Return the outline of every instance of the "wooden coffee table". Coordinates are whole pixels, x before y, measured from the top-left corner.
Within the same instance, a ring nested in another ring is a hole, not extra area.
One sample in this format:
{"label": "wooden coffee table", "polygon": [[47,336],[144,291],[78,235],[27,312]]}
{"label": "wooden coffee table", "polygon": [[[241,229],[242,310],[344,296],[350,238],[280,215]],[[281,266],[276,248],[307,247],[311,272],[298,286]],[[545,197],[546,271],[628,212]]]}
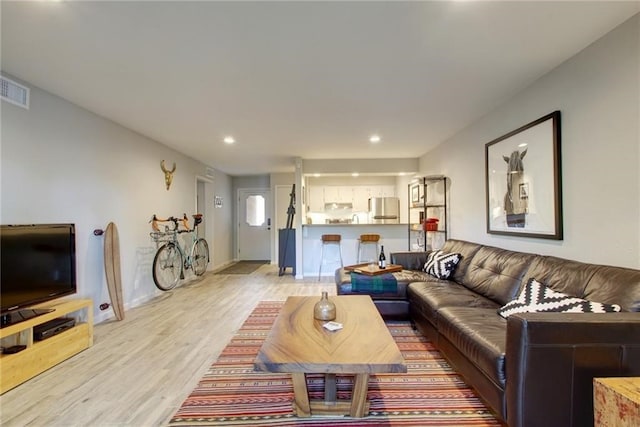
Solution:
{"label": "wooden coffee table", "polygon": [[[255,369],[260,371],[292,373],[294,393],[293,409],[300,418],[315,415],[328,415],[362,417],[368,413],[369,404],[366,400],[369,376],[374,373],[398,373],[407,372],[406,364],[397,346],[370,297],[371,296],[333,296],[329,298],[336,304],[337,314],[335,321],[343,324],[343,329],[332,332],[321,326],[326,322],[313,319],[313,307],[320,297],[289,297],[274,324],[255,360]],[[309,400],[306,379],[306,373],[325,373],[325,400]],[[351,402],[337,399],[336,374],[355,374],[354,385]]]}

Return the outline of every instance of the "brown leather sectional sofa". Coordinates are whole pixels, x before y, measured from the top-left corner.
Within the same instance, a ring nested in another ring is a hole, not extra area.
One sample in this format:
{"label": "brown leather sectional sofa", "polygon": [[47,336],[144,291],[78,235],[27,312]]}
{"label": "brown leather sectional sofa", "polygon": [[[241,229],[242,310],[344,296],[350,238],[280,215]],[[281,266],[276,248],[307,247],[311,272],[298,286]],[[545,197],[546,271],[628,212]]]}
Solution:
{"label": "brown leather sectional sofa", "polygon": [[[391,254],[391,263],[403,265],[405,270],[395,274],[398,280],[397,291],[370,295],[384,318],[410,318],[419,330],[433,342],[500,418],[512,427],[529,426],[593,426],[593,377],[640,376],[640,270],[582,263],[559,258],[511,251],[458,240],[448,240],[442,251],[460,253],[462,257],[450,280],[441,280],[420,271],[428,253],[404,252]],[[556,291],[595,302],[620,305],[622,313],[532,313],[514,314],[505,319],[496,312],[499,308],[518,296],[521,288],[531,277]],[[353,294],[349,274],[340,268],[336,273],[338,295]]]}

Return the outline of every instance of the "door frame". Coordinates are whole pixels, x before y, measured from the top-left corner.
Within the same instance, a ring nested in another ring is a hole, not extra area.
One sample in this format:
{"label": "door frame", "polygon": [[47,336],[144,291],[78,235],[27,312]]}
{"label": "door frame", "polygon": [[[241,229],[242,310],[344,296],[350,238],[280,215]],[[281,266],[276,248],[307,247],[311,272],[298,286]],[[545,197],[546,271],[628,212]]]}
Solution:
{"label": "door frame", "polygon": [[241,217],[241,193],[244,192],[253,192],[252,191],[268,193],[268,195],[265,207],[267,217],[267,221],[271,221],[270,226],[268,249],[269,248],[268,260],[273,264],[273,253],[272,234],[274,223],[272,216],[273,210],[273,197],[271,188],[257,187],[244,187],[242,188],[237,188],[236,195],[236,210],[235,239],[236,244],[234,258],[237,261],[241,260],[240,253],[241,255],[240,236],[240,224],[243,219]]}
{"label": "door frame", "polygon": [[[214,209],[214,180],[206,177],[197,175],[195,178],[195,192],[194,205],[195,213],[202,213],[204,217],[205,228],[204,237],[208,244],[210,261],[206,270],[212,270],[214,267],[214,236],[215,238],[214,227],[215,218]],[[202,200],[199,199],[201,185],[202,187]],[[194,221],[191,217],[189,221]]]}

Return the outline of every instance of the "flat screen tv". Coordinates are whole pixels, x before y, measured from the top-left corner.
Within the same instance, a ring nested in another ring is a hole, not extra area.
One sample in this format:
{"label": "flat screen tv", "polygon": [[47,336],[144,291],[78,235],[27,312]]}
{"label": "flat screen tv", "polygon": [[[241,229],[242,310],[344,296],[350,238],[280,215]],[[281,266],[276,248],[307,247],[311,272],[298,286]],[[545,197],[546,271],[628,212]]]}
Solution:
{"label": "flat screen tv", "polygon": [[64,296],[76,293],[75,224],[33,224],[31,225],[1,225],[0,230],[0,302],[1,310],[0,326],[6,326],[51,310],[33,310],[31,306]]}

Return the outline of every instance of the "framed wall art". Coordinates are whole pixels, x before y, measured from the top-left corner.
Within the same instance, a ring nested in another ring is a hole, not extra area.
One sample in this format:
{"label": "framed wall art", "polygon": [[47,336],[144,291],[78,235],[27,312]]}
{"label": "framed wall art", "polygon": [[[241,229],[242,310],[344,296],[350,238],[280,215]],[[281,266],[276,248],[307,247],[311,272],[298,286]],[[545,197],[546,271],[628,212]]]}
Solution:
{"label": "framed wall art", "polygon": [[490,142],[485,145],[485,156],[487,233],[559,240],[563,240],[561,173],[561,142],[560,111],[555,111]]}
{"label": "framed wall art", "polygon": [[410,190],[411,196],[411,200],[412,204],[416,204],[420,202],[420,186],[419,184],[415,184],[411,186]]}

